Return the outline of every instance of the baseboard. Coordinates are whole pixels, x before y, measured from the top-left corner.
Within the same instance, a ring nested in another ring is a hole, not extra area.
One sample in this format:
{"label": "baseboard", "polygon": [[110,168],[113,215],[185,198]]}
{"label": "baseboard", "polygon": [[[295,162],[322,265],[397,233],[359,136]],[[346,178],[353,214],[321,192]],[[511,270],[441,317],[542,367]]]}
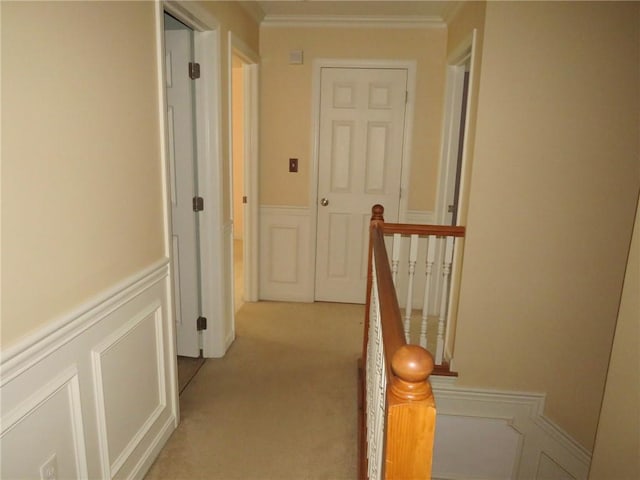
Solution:
{"label": "baseboard", "polygon": [[177,426],[175,419],[169,418],[165,423],[160,430],[154,441],[150,443],[146,451],[141,455],[136,464],[132,469],[127,479],[136,479],[143,478],[151,467],[158,456],[162,448],[168,440]]}
{"label": "baseboard", "polygon": [[433,478],[442,480],[477,479],[493,480],[504,479],[540,480],[549,478],[587,480],[590,462],[590,453],[576,442],[570,435],[543,415],[545,398],[544,394],[491,390],[456,386],[456,380],[432,376],[431,380],[436,401],[437,414],[436,437],[434,451]]}
{"label": "baseboard", "polygon": [[1,430],[1,478],[40,478],[40,467],[55,453],[58,478],[134,478],[149,467],[177,424],[178,414],[173,319],[169,309],[170,282],[168,261],[163,259],[114,286],[71,312],[53,320],[41,329],[3,352],[0,360]]}
{"label": "baseboard", "polygon": [[259,299],[264,300],[310,302],[314,301],[313,280],[314,267],[313,262],[314,257],[311,245],[311,216],[310,209],[305,207],[277,206],[260,206],[260,264]]}

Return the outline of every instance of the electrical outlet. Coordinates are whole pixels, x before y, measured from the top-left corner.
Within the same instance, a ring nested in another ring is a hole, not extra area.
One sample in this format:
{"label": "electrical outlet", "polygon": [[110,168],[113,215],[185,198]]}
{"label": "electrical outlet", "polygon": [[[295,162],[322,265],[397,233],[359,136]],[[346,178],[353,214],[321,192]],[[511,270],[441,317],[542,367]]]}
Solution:
{"label": "electrical outlet", "polygon": [[55,453],[42,465],[41,464],[40,471],[41,480],[57,480],[57,461]]}

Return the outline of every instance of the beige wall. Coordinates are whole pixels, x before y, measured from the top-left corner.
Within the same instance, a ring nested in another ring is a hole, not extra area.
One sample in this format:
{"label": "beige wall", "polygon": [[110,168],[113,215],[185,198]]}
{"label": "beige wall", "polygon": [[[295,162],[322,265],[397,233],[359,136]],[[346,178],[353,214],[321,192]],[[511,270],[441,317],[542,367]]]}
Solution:
{"label": "beige wall", "polygon": [[2,2],[2,290],[2,347],[6,347],[91,297],[163,257],[164,253],[154,4],[146,2],[69,2],[16,3]]}
{"label": "beige wall", "polygon": [[234,239],[243,239],[243,207],[242,198],[244,194],[244,177],[243,173],[244,159],[244,97],[243,84],[244,80],[243,75],[242,62],[234,55],[232,73],[232,149],[233,171],[233,209],[234,231]]}
{"label": "beige wall", "polygon": [[592,449],[615,323],[640,178],[638,130],[640,91],[638,3],[588,2],[491,2],[487,4],[475,147],[455,351],[456,367],[463,385],[547,392],[546,414],[587,448]]}
{"label": "beige wall", "polygon": [[[409,209],[430,210],[434,209],[437,168],[439,155],[443,98],[446,37],[446,29],[408,29],[286,28],[264,27],[261,29],[260,52],[262,61],[261,80],[260,203],[272,205],[308,206],[312,159],[311,103],[312,97],[312,65],[315,58],[387,59],[417,60],[416,101],[412,148],[411,182],[409,196]],[[299,49],[304,51],[304,65],[288,65],[289,51]],[[288,161],[290,157],[300,158],[299,174],[288,173]]]}
{"label": "beige wall", "polygon": [[589,478],[593,480],[624,479],[633,479],[640,478],[640,380],[639,376],[640,356],[640,281],[640,209],[637,209],[633,238],[627,265],[622,296],[608,373],[605,392]]}

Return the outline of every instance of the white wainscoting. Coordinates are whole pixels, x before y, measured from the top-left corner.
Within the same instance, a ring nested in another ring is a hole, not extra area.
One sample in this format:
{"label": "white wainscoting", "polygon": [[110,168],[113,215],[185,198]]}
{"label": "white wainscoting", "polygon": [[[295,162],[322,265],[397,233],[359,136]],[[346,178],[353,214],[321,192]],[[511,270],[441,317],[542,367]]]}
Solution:
{"label": "white wainscoting", "polygon": [[259,299],[267,300],[312,302],[314,298],[314,252],[312,246],[310,208],[303,207],[261,206],[260,211],[260,268]]}
{"label": "white wainscoting", "polygon": [[[315,256],[315,239],[310,237],[313,231],[312,224],[315,220],[310,209],[306,207],[278,206],[262,205],[260,209],[260,251],[259,298],[263,300],[314,302]],[[433,222],[433,212],[410,210],[405,213],[403,222],[429,224]],[[418,298],[416,305],[422,300]]]}
{"label": "white wainscoting", "polygon": [[23,341],[3,351],[0,362],[1,428],[1,457],[0,478],[41,478],[41,466],[53,458],[58,478],[141,478],[178,423],[178,413],[174,339],[170,301],[169,265],[167,260],[163,260],[137,274],[74,311],[55,320]]}
{"label": "white wainscoting", "polygon": [[454,380],[441,377],[432,377],[437,413],[433,468],[433,480],[469,480],[473,479],[494,480],[510,479],[527,480],[587,480],[591,456],[589,452],[581,446],[559,427],[543,415],[544,395],[457,387]]}

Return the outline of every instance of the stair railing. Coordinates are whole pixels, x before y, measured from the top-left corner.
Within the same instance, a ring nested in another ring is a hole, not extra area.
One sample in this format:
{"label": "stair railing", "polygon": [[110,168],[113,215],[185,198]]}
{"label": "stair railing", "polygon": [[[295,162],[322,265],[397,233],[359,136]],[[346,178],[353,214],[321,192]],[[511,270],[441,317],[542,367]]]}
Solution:
{"label": "stair railing", "polygon": [[441,375],[456,375],[448,369],[451,356],[452,338],[446,338],[452,333],[455,301],[455,295],[452,295],[451,286],[455,284],[452,280],[456,272],[456,250],[462,244],[458,241],[465,236],[465,227],[453,226],[388,223],[380,219],[381,229],[385,236],[391,256],[390,262],[394,286],[400,303],[404,332],[407,343],[416,343],[434,353],[435,373]]}
{"label": "stair railing", "polygon": [[421,346],[407,344],[384,240],[382,207],[377,205],[373,207],[370,232],[368,285],[364,335],[363,356],[360,363],[359,402],[359,478],[373,480],[383,479],[387,480],[404,479],[421,480],[430,478],[436,414],[434,399],[428,378],[433,370],[434,364],[432,355]]}

